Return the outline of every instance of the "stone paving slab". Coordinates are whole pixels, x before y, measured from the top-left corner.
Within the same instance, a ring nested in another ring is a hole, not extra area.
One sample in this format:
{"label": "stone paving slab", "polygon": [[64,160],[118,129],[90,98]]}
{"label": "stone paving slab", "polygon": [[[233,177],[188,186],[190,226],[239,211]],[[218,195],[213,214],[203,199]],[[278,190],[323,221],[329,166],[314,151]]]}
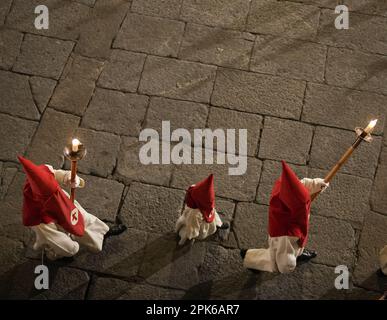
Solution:
{"label": "stone paving slab", "polygon": [[386,179],[387,169],[387,157],[385,156],[384,155],[383,164],[384,165],[379,165],[376,174],[372,191],[371,202],[372,209],[378,212],[386,213],[387,211],[387,201],[385,196],[387,189]]}
{"label": "stone paving slab", "polygon": [[0,25],[4,24],[7,14],[8,13],[12,3],[12,0],[5,0],[1,2],[0,7]]}
{"label": "stone paving slab", "polygon": [[246,249],[251,248],[267,247],[268,233],[267,229],[268,223],[268,213],[269,207],[252,203],[238,203],[235,215],[234,228],[239,246]]}
{"label": "stone paving slab", "polygon": [[[74,40],[78,38],[80,32],[79,27],[87,21],[89,17],[90,9],[86,6],[70,0],[65,6],[61,0],[33,0],[29,1],[19,0],[14,0],[13,3],[12,8],[8,16],[6,25],[12,28],[15,28],[21,31],[31,33],[63,39]],[[56,21],[52,23],[48,30],[39,30],[35,28],[34,23],[36,17],[35,12],[35,8],[39,5],[46,5],[49,9],[50,22]]]}
{"label": "stone paving slab", "polygon": [[185,0],[182,5],[180,17],[186,21],[207,25],[233,29],[244,29],[245,23],[249,10],[249,0],[227,0],[223,1],[211,0]]}
{"label": "stone paving slab", "polygon": [[139,142],[138,139],[130,137],[121,137],[122,142],[118,156],[116,169],[114,173],[114,178],[126,184],[130,184],[133,181],[137,181],[156,185],[169,186],[171,178],[173,167],[169,165],[145,165],[140,162],[138,155],[144,144],[143,142]]}
{"label": "stone paving slab", "polygon": [[228,250],[219,246],[208,245],[207,248],[203,263],[199,271],[200,281],[200,285],[189,290],[186,295],[189,298],[195,291],[200,290],[203,298],[212,299],[255,299],[255,285],[254,276],[248,271],[243,268],[240,255],[239,250]]}
{"label": "stone paving slab", "polygon": [[88,299],[95,300],[106,299],[110,300],[114,299],[123,300],[172,300],[179,300],[184,296],[185,292],[181,290],[169,289],[150,285],[146,283],[130,283],[114,278],[106,278],[98,277],[91,285],[89,290]]}
{"label": "stone paving slab", "polygon": [[330,48],[328,51],[326,73],[327,84],[329,84],[378,93],[386,94],[387,90],[382,84],[386,81],[387,77],[386,67],[387,65],[387,57],[379,55],[357,52],[351,50],[345,49]]}
{"label": "stone paving slab", "polygon": [[57,82],[56,81],[51,79],[34,76],[29,78],[29,82],[30,80],[31,91],[36,105],[39,110],[40,113],[43,113],[48,104],[49,101],[52,95],[57,84]]}
{"label": "stone paving slab", "polygon": [[182,211],[185,192],[181,190],[177,190],[169,189],[164,187],[147,185],[139,183],[133,183],[129,188],[129,190],[120,213],[120,217],[125,224],[129,227],[135,227],[141,230],[154,233],[166,233],[174,231],[175,223],[181,212]]}
{"label": "stone paving slab", "polygon": [[[339,159],[345,151],[356,139],[356,134],[352,132],[329,128],[323,127],[317,127],[314,136],[310,159],[310,166],[313,167],[329,170]],[[340,171],[341,172],[368,178],[373,178],[378,164],[378,160],[382,141],[380,137],[375,137],[371,144],[363,143],[358,147],[353,155],[343,167]]]}
{"label": "stone paving slab", "polygon": [[[255,114],[248,114],[232,110],[220,108],[211,107],[208,118],[208,127],[213,130],[220,129],[235,129],[236,148],[239,154],[242,154],[250,156],[254,156],[257,154],[263,117]],[[238,141],[240,141],[239,129],[247,129],[247,153],[240,150],[238,150]],[[217,140],[213,147],[222,152],[227,152],[227,146],[218,145]]]}
{"label": "stone paving slab", "polygon": [[305,89],[305,83],[300,81],[292,80],[286,80],[282,78],[267,75],[228,69],[218,69],[214,90],[211,100],[212,105],[220,106],[245,112],[255,113],[276,116],[280,116],[285,118],[298,119],[301,113],[302,101]]}
{"label": "stone paving slab", "polygon": [[198,283],[199,277],[198,268],[203,262],[206,250],[206,244],[202,242],[198,242],[191,246],[188,244],[184,246],[179,246],[175,233],[161,235],[156,233],[150,234],[146,245],[144,258],[139,272],[139,276],[151,284],[169,287],[176,289],[187,289]]}
{"label": "stone paving slab", "polygon": [[248,69],[253,43],[255,36],[251,34],[217,28],[213,28],[194,24],[187,24],[179,55],[179,58],[186,60],[196,61],[209,64],[240,69]]}
{"label": "stone paving slab", "polygon": [[[18,57],[13,68],[13,71],[55,79],[59,79],[65,64],[69,56],[74,44],[72,42],[34,35],[27,34],[24,38],[20,51],[21,53]],[[46,48],[42,53],[41,48]]]}
{"label": "stone paving slab", "polygon": [[[334,178],[330,184],[329,188],[322,194],[316,200],[313,204],[312,209],[312,213],[315,212],[316,214],[339,219],[351,222],[354,227],[359,228],[363,222],[365,213],[369,211],[369,196],[372,184],[372,180],[345,174],[338,173]],[[324,177],[327,172],[322,170],[313,169],[309,171],[309,177]]]}
{"label": "stone paving slab", "polygon": [[194,133],[193,129],[205,129],[209,112],[207,104],[186,101],[176,100],[158,97],[151,97],[144,125],[144,128],[150,128],[157,131],[160,139],[163,139],[162,132],[162,121],[170,121],[171,132],[177,129],[185,129],[189,131],[192,138]]}
{"label": "stone paving slab", "polygon": [[287,1],[301,3],[310,5],[314,5],[323,8],[334,8],[343,1],[339,0],[279,0],[282,1]]}
{"label": "stone paving slab", "polygon": [[91,130],[90,129],[78,128],[75,135],[87,146],[89,156],[86,155],[84,159],[78,163],[78,170],[83,173],[96,175],[102,177],[106,177],[112,174],[115,167],[119,150],[121,140],[119,136],[109,133]]}
{"label": "stone paving slab", "polygon": [[304,39],[309,40],[313,39],[316,34],[319,21],[320,10],[314,6],[304,5],[299,3],[287,2],[281,2],[270,0],[252,0],[250,11],[246,27],[248,31],[262,34],[281,35],[285,35],[290,38]]}
{"label": "stone paving slab", "polygon": [[337,16],[332,10],[323,9],[321,12],[319,28],[316,40],[321,43],[336,47],[343,47],[351,49],[381,54],[385,55],[387,53],[386,36],[382,30],[385,30],[387,23],[387,18],[385,17],[366,15],[352,12],[350,16],[350,28],[344,32],[337,32],[334,23]]}
{"label": "stone paving slab", "polygon": [[179,18],[180,12],[181,4],[184,0],[132,0],[131,11],[138,13],[149,15],[159,16],[168,18],[175,19]]}
{"label": "stone paving slab", "polygon": [[83,115],[95,90],[95,83],[102,69],[103,64],[97,60],[76,56],[74,56],[66,68],[58,85],[55,90],[50,102],[50,106],[58,110],[80,116]]}
{"label": "stone paving slab", "polygon": [[142,231],[134,229],[128,229],[126,232],[116,237],[108,238],[104,244],[103,251],[96,254],[92,254],[84,250],[78,254],[75,260],[67,265],[74,267],[109,275],[114,275],[130,279],[137,276],[144,254],[144,250],[148,235]]}
{"label": "stone paving slab", "polygon": [[0,162],[0,200],[4,200],[3,199],[7,193],[9,186],[12,182],[17,172],[17,168],[16,167],[8,166],[6,163]]}
{"label": "stone paving slab", "polygon": [[258,35],[255,42],[254,51],[251,59],[250,70],[253,71],[303,80],[308,80],[314,82],[324,82],[325,63],[327,50],[324,45],[296,39],[290,39],[278,36],[268,35]]}
{"label": "stone paving slab", "polygon": [[[11,69],[19,53],[20,48],[23,38],[23,34],[18,32],[19,31],[11,30],[4,29],[0,31],[0,68],[7,70]],[[1,17],[0,20],[1,22]]]}
{"label": "stone paving slab", "polygon": [[59,269],[56,265],[49,264],[49,279],[50,289],[41,291],[35,289],[33,284],[35,275],[34,272],[35,267],[40,264],[39,260],[30,260],[18,265],[13,269],[6,273],[7,278],[0,279],[2,285],[0,290],[0,297],[8,299],[56,300],[60,299],[67,300],[83,300],[85,296],[89,280],[88,274],[86,272],[72,268],[63,267]]}
{"label": "stone paving slab", "polygon": [[334,127],[353,130],[357,127],[365,127],[370,119],[378,119],[378,123],[373,134],[382,134],[385,123],[387,97],[382,95],[370,93],[362,91],[352,90],[317,84],[312,84],[308,83],[307,88],[302,116],[303,121],[314,123],[330,127]]}
{"label": "stone paving slab", "polygon": [[85,188],[77,189],[77,199],[82,205],[85,210],[101,219],[105,219],[114,222],[117,215],[124,189],[124,185],[114,180],[105,179],[88,175],[81,175],[86,184]]}
{"label": "stone paving slab", "polygon": [[40,124],[27,151],[27,157],[38,164],[43,164],[47,163],[51,165],[55,168],[60,168],[64,162],[63,149],[67,142],[68,137],[72,137],[79,123],[80,118],[73,115],[59,112],[49,108],[45,112],[41,119]]}
{"label": "stone paving slab", "polygon": [[316,251],[318,255],[313,261],[314,262],[330,266],[345,265],[350,269],[352,269],[354,263],[355,247],[355,232],[350,223],[336,219],[317,216],[312,214],[310,221],[310,234],[307,246],[308,247]]}
{"label": "stone paving slab", "polygon": [[354,275],[355,283],[364,288],[376,291],[381,291],[383,290],[381,279],[378,279],[375,272],[380,267],[378,259],[378,255],[381,249],[384,247],[387,240],[386,229],[387,221],[387,217],[373,212],[368,212],[365,217],[365,221],[359,245],[359,258],[356,266]]}
{"label": "stone paving slab", "polygon": [[150,56],[146,60],[141,82],[139,88],[140,93],[179,99],[207,103],[209,102],[215,76],[215,67],[192,62],[181,61],[173,59]]}
{"label": "stone paving slab", "polygon": [[2,235],[10,239],[22,242],[25,245],[29,244],[32,240],[32,230],[23,226],[22,223],[23,189],[25,183],[26,175],[22,172],[17,172],[10,183],[7,189],[8,189],[7,193],[3,200],[4,201],[0,201],[0,211],[3,218],[0,224]]}
{"label": "stone paving slab", "polygon": [[4,98],[0,100],[0,112],[8,113],[15,116],[24,118],[32,120],[40,120],[40,115],[39,111],[35,103],[31,91],[29,80],[27,76],[17,74],[9,72],[0,71],[0,79],[1,83],[7,83],[7,86],[2,86],[0,93]]}
{"label": "stone paving slab", "polygon": [[[0,160],[5,161],[10,161],[17,162],[17,155],[23,155],[25,152],[38,126],[38,122],[18,118],[3,114],[0,114],[0,120],[2,124],[0,128],[0,133],[3,137],[7,137],[7,139],[2,139],[2,142],[0,146]],[[14,128],[18,128],[17,132],[12,135],[8,135]]]}
{"label": "stone paving slab", "polygon": [[109,89],[113,89],[123,91],[134,92],[137,90],[146,56],[144,54],[128,52],[121,50],[115,50],[111,52],[110,61],[104,66],[103,71],[98,80],[98,86]]}
{"label": "stone paving slab", "polygon": [[127,0],[98,0],[89,16],[87,16],[83,19],[79,29],[79,39],[75,51],[80,54],[89,57],[93,57],[99,59],[104,59],[109,58],[112,42],[116,37],[122,22],[129,8],[130,4]]}
{"label": "stone paving slab", "polygon": [[119,33],[114,42],[114,47],[129,50],[163,56],[167,56],[176,57],[179,49],[185,26],[183,22],[156,17],[152,17],[134,14],[127,15]]}
{"label": "stone paving slab", "polygon": [[[143,120],[144,119],[149,98],[146,96],[128,93],[124,93],[117,91],[102,89],[97,89],[83,118],[82,126],[100,131],[104,131],[119,135],[125,135],[138,136]],[[117,118],[117,120],[104,121],[103,119],[107,119],[113,113]],[[105,108],[108,103],[112,106],[109,108]]]}
{"label": "stone paving slab", "polygon": [[263,159],[280,160],[284,160],[292,163],[301,165],[306,164],[308,160],[307,156],[311,145],[314,127],[303,123],[288,120],[266,117],[264,122],[264,126],[261,139],[258,156]]}
{"label": "stone paving slab", "polygon": [[359,12],[369,14],[373,14],[377,15],[386,16],[387,18],[387,3],[383,2],[384,1],[372,0],[344,0],[344,4],[348,6],[350,11]]}

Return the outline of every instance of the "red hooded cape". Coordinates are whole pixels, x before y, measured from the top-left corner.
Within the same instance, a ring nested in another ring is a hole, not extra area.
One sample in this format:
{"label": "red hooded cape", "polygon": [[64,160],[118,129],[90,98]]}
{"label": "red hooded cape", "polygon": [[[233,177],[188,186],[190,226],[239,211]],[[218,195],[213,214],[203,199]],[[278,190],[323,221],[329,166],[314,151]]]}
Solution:
{"label": "red hooded cape", "polygon": [[298,244],[302,247],[304,247],[307,241],[309,222],[309,217],[311,201],[310,195],[308,191],[300,181],[296,175],[286,163],[282,160],[282,175],[275,183],[271,195],[269,211],[269,233],[270,237],[289,236],[294,236],[299,238]]}
{"label": "red hooded cape", "polygon": [[213,174],[210,174],[207,178],[192,186],[191,185],[187,191],[185,201],[187,206],[193,209],[199,209],[201,212],[205,221],[210,223],[214,220],[215,216],[214,210],[215,208],[215,202],[214,181]]}
{"label": "red hooded cape", "polygon": [[27,176],[23,192],[24,197],[23,202],[23,224],[26,226],[34,226],[42,223],[46,224],[51,223],[59,224],[62,228],[73,235],[80,236],[84,235],[84,223],[83,216],[76,207],[70,200],[63,191],[56,180],[54,175],[47,166],[43,165],[38,166],[26,159],[19,156],[18,158],[22,165]]}

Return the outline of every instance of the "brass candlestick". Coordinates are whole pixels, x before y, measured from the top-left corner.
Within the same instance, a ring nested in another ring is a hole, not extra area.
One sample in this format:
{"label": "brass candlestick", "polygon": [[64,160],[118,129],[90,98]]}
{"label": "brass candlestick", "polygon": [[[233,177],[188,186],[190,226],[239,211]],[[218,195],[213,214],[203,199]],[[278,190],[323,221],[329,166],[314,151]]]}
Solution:
{"label": "brass candlestick", "polygon": [[[77,163],[78,161],[83,159],[87,152],[87,151],[84,145],[77,139],[73,139],[71,143],[67,145],[64,149],[64,153],[65,157],[71,161],[71,182],[72,186],[74,184],[76,180],[77,168]],[[70,194],[70,199],[73,203],[75,199],[75,188],[71,187]]]}
{"label": "brass candlestick", "polygon": [[[377,119],[371,121],[365,129],[359,127],[355,128],[355,130],[357,137],[354,143],[351,145],[340,159],[329,172],[324,179],[325,183],[329,183],[339,170],[347,161],[354,151],[360,144],[362,141],[371,142],[372,138],[371,134],[375,127],[377,122]],[[319,195],[321,191],[314,193],[311,197],[312,201]]]}

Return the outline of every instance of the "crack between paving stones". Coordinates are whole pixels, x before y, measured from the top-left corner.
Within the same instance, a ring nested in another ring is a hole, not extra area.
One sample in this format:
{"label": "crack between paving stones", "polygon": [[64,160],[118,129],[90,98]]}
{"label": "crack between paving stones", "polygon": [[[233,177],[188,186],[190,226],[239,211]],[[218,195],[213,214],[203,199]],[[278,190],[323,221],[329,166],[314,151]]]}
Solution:
{"label": "crack between paving stones", "polygon": [[88,298],[90,291],[92,283],[94,278],[94,274],[92,273],[87,273],[89,277],[89,279],[85,292],[83,301],[84,300],[89,300]]}
{"label": "crack between paving stones", "polygon": [[121,210],[124,204],[124,203],[129,191],[129,186],[124,186],[124,187],[119,204],[117,208],[117,210],[115,216],[116,219],[115,220],[116,223],[122,223],[121,218]]}
{"label": "crack between paving stones", "polygon": [[34,119],[26,118],[22,116],[8,113],[9,112],[4,111],[0,111],[0,114],[5,115],[18,119],[32,122],[40,124],[38,123],[40,123],[40,119]]}
{"label": "crack between paving stones", "polygon": [[[34,105],[36,110],[41,117],[42,113],[38,107],[38,104],[36,99],[33,93],[32,85],[31,80],[32,75],[31,77],[28,78],[28,82],[31,95]],[[40,122],[40,119],[36,120]]]}
{"label": "crack between paving stones", "polygon": [[[279,119],[301,122],[297,119],[288,117],[283,117],[276,115],[269,114],[263,113],[257,113],[249,111],[238,109],[233,108],[225,106],[215,105],[210,102],[206,103],[198,101],[178,98],[169,98],[161,95],[137,93],[138,95],[145,96],[150,97],[148,98],[156,97],[180,101],[199,103],[206,104],[210,107],[214,107],[226,110],[229,110],[242,113],[262,116],[266,116]],[[343,130],[349,132],[353,132],[353,129],[349,129],[335,126],[331,125],[322,124],[310,121],[303,120],[302,123],[323,127]],[[328,86],[336,88],[346,89],[364,93],[365,92],[385,96],[382,94],[370,92],[335,86],[329,85]],[[121,93],[126,91],[122,91],[115,89],[108,89],[109,90],[119,92]],[[377,136],[382,136],[383,132],[379,133],[373,135]],[[322,84],[309,81],[308,83],[317,84]],[[99,88],[106,89],[102,87],[96,86]],[[132,92],[126,92],[129,93],[134,93]],[[298,80],[301,81],[303,80]]]}

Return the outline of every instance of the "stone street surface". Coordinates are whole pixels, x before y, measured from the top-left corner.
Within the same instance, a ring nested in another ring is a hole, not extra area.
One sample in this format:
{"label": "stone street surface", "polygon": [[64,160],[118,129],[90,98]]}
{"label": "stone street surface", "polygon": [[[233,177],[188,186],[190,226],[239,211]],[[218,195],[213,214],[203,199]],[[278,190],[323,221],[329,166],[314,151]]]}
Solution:
{"label": "stone street surface", "polygon": [[[377,299],[386,288],[377,276],[379,250],[387,243],[387,83],[387,6],[385,1],[373,0],[83,0],[0,0],[0,297],[14,299]],[[127,233],[107,239],[103,252],[95,255],[82,250],[72,261],[47,262],[50,270],[50,290],[37,291],[34,287],[34,267],[40,264],[41,252],[32,251],[33,233],[21,223],[22,191],[25,176],[15,156],[24,155],[39,164],[48,163],[57,168],[69,168],[62,154],[66,141],[74,135],[87,145],[88,155],[79,165],[79,173],[86,181],[86,188],[76,193],[81,204],[92,214],[112,222],[122,220],[128,227]],[[281,173],[280,160],[286,160],[300,177],[323,177],[355,139],[354,127],[366,125],[373,118],[379,118],[372,144],[363,143],[312,207],[309,248],[317,250],[319,256],[310,263],[299,266],[293,274],[253,273],[243,268],[239,249],[266,247],[268,203],[273,182]],[[248,167],[245,176],[228,176],[228,165],[141,165],[138,155],[143,143],[138,140],[141,129],[153,128],[161,132],[161,120],[170,120],[172,128],[248,129]],[[178,247],[173,225],[182,210],[186,188],[211,173],[215,174],[217,208],[231,224],[232,229],[183,247]],[[349,30],[336,30],[334,8],[339,3],[349,5]],[[337,265],[346,265],[350,272],[350,289],[338,291],[334,285]],[[49,30],[37,30],[34,25],[37,5],[46,5],[49,10]]]}

